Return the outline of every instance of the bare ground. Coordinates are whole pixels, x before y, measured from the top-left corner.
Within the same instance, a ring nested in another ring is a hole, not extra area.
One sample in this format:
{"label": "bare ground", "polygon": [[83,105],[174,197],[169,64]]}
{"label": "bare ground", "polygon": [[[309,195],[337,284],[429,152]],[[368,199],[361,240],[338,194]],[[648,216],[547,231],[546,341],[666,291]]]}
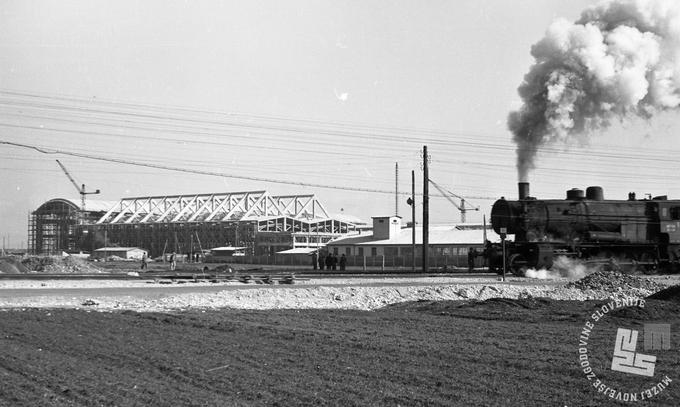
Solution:
{"label": "bare ground", "polygon": [[[610,405],[609,399],[594,390],[578,366],[578,336],[586,319],[600,303],[570,301],[493,299],[483,302],[416,302],[399,304],[376,311],[344,310],[296,310],[254,311],[229,309],[170,313],[92,312],[84,310],[46,309],[6,310],[0,313],[0,406],[114,406],[152,405],[165,406],[286,405],[373,405],[558,406]],[[680,306],[677,302],[651,301],[642,312],[609,318],[598,328],[605,332],[623,324],[636,326],[649,319],[662,320],[678,327]],[[678,380],[646,405],[676,405],[680,394],[680,356],[677,351],[663,354],[656,372],[667,373]],[[603,370],[602,377],[612,384],[633,390],[647,383],[638,378]],[[604,349],[612,346],[593,336],[592,346]],[[603,365],[607,355],[593,354],[594,363]],[[672,343],[677,346],[679,335],[674,331]]]}

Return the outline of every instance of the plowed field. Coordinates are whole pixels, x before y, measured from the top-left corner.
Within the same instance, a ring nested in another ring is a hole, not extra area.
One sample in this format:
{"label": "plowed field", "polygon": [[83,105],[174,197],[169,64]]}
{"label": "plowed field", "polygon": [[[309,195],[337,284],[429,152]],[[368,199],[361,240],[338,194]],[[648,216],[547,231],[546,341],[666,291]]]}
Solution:
{"label": "plowed field", "polygon": [[[400,304],[375,311],[341,310],[298,310],[248,311],[244,310],[188,311],[177,313],[97,312],[81,310],[14,309],[0,312],[0,406],[116,406],[345,405],[477,405],[558,406],[609,405],[612,400],[596,392],[578,365],[578,338],[584,323],[601,302],[493,299],[483,302],[421,302]],[[646,320],[664,321],[673,325],[672,350],[659,357],[657,372],[677,380],[653,399],[652,405],[676,405],[680,398],[679,303],[651,300],[645,309],[609,317],[597,326],[602,333],[620,326],[640,327]],[[603,349],[601,361],[596,351],[590,356],[606,381],[633,390],[653,381],[606,370],[606,358],[614,344],[595,334],[591,340],[593,349]]]}

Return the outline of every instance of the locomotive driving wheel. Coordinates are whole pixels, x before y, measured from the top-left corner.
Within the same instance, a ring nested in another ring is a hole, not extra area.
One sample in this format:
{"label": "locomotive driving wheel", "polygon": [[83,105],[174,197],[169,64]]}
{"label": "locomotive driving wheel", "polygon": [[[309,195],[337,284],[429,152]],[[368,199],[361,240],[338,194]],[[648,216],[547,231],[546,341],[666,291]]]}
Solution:
{"label": "locomotive driving wheel", "polygon": [[657,272],[658,266],[658,261],[656,257],[653,253],[645,252],[640,255],[639,265],[639,269],[645,274],[653,274]]}
{"label": "locomotive driving wheel", "polygon": [[509,257],[508,262],[508,266],[514,275],[520,277],[524,277],[528,269],[527,265],[527,261],[523,255],[519,254],[514,254]]}

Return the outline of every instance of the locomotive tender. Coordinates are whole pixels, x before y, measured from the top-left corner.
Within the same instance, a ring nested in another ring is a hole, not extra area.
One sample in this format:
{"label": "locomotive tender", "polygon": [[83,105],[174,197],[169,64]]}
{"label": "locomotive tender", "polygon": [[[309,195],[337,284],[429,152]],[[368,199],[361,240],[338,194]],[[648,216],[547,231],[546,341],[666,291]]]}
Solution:
{"label": "locomotive tender", "polygon": [[[668,200],[666,195],[637,200],[634,193],[629,193],[629,200],[605,200],[602,188],[597,186],[588,187],[585,192],[575,188],[567,191],[566,199],[554,199],[542,200],[529,196],[529,183],[519,182],[519,200],[509,201],[502,197],[493,204],[491,215],[491,221],[494,231],[500,234],[504,228],[507,234],[514,234],[514,242],[506,242],[506,265],[515,275],[523,275],[527,269],[550,269],[556,257],[561,255],[578,258],[587,263],[606,264],[613,268],[651,272],[659,268],[666,270],[676,270],[680,261],[680,200]],[[491,269],[502,270],[503,260],[500,247],[487,244],[487,255]]]}

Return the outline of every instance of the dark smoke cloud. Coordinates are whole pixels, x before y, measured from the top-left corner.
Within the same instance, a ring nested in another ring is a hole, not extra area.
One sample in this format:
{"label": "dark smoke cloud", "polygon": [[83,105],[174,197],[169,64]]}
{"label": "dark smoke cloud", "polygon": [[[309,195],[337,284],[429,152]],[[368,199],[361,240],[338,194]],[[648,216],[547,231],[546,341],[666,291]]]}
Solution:
{"label": "dark smoke cloud", "polygon": [[517,167],[520,181],[527,181],[529,171],[534,167],[534,159],[540,146],[583,136],[609,125],[612,120],[620,120],[630,116],[651,117],[656,112],[680,106],[680,2],[673,0],[622,0],[607,2],[584,11],[578,21],[572,23],[564,19],[556,20],[548,29],[544,38],[532,47],[531,54],[536,60],[517,91],[523,102],[522,108],[509,114],[508,124],[517,145]]}

